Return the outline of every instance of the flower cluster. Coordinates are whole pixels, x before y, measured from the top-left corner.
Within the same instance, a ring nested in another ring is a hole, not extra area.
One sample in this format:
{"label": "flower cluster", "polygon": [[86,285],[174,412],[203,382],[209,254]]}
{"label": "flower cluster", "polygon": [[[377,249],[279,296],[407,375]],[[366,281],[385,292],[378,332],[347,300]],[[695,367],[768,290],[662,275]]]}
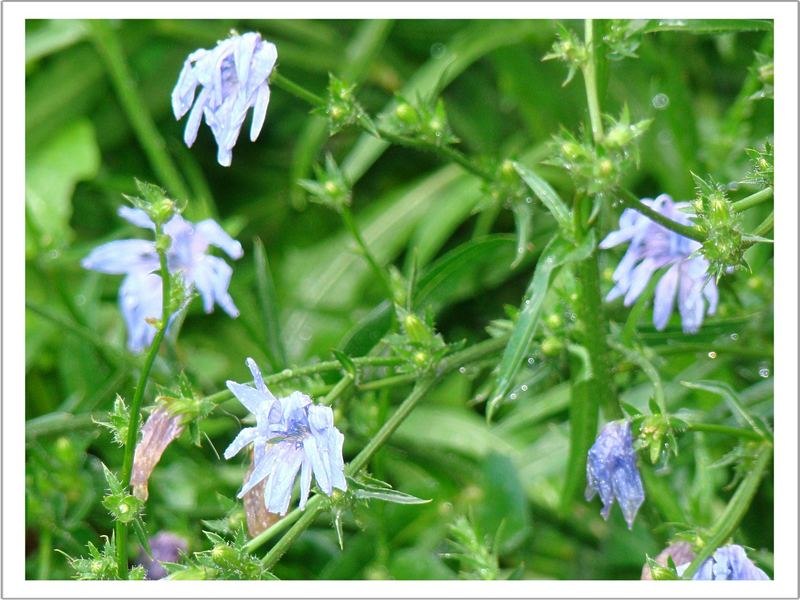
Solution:
{"label": "flower cluster", "polygon": [[269,512],[284,515],[288,510],[296,476],[300,471],[300,509],[305,507],[310,491],[312,472],[320,491],[330,496],[335,488],[346,492],[342,451],[344,436],[333,424],[333,413],[330,407],[314,404],[307,395],[295,391],[285,398],[276,398],[266,387],[261,372],[252,358],[247,358],[247,364],[253,376],[255,387],[228,381],[227,386],[236,397],[256,418],[256,426],[243,429],[224,452],[225,459],[230,459],[248,445],[253,444],[253,471],[238,495],[240,499],[257,485],[266,479],[263,494],[265,506]]}
{"label": "flower cluster", "polygon": [[[115,240],[94,249],[81,263],[84,268],[110,274],[126,274],[119,293],[120,305],[128,331],[128,348],[134,352],[140,352],[152,342],[157,330],[151,321],[162,318],[162,283],[157,271],[160,265],[155,242],[141,239]],[[210,245],[220,248],[232,258],[237,259],[243,255],[242,245],[232,238],[213,220],[209,219],[193,224],[176,214],[162,228],[171,243],[167,251],[169,273],[179,275],[185,285],[195,288],[202,298],[205,312],[210,313],[215,303],[219,305],[232,317],[238,317],[238,311],[227,291],[233,270],[225,261],[208,253]],[[117,214],[131,223],[142,228],[155,229],[154,223],[143,210],[122,206]],[[175,318],[174,312],[169,321]]]}
{"label": "flower cluster", "polygon": [[606,424],[589,451],[587,459],[587,484],[585,495],[587,501],[591,500],[598,492],[603,503],[601,514],[607,520],[615,499],[619,504],[629,528],[631,528],[639,508],[644,500],[644,490],[636,462],[636,455],[632,442],[631,425],[626,419]]}
{"label": "flower cluster", "polygon": [[[253,108],[250,132],[250,141],[256,141],[264,122],[270,97],[269,79],[277,59],[277,50],[274,44],[263,40],[259,34],[251,32],[221,40],[213,50],[199,49],[188,56],[172,93],[172,107],[176,119],[180,119],[191,109],[184,133],[184,141],[190,148],[196,139],[202,116],[211,129],[218,146],[218,163],[223,166],[230,166],[233,150],[248,111]],[[198,85],[201,91],[195,96]]]}
{"label": "flower cluster", "polygon": [[[600,248],[607,249],[626,242],[631,244],[613,274],[615,285],[605,298],[610,301],[624,295],[624,306],[632,305],[645,289],[650,279],[659,268],[670,267],[657,284],[655,291],[653,322],[658,331],[665,328],[673,311],[676,295],[684,333],[694,333],[699,330],[705,314],[715,314],[718,301],[718,288],[709,275],[709,262],[701,255],[697,254],[699,243],[669,230],[633,209],[626,209],[620,217],[618,230],[611,232],[600,244]],[[691,215],[683,210],[690,205],[684,202],[675,202],[665,193],[654,199],[643,199],[644,204],[679,224],[691,225]]]}

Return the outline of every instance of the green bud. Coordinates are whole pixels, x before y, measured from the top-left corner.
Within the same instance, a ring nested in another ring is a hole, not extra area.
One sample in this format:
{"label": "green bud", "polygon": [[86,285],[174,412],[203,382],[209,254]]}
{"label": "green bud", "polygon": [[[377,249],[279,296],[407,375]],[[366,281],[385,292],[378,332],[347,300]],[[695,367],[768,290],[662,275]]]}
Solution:
{"label": "green bud", "polygon": [[324,189],[328,194],[333,195],[338,194],[340,190],[336,183],[330,180],[329,180],[324,183]]}
{"label": "green bud", "polygon": [[159,224],[163,224],[170,220],[175,213],[176,209],[176,205],[174,201],[168,198],[162,198],[152,204],[148,212],[154,223]]}
{"label": "green bud", "polygon": [[517,174],[513,164],[512,160],[505,159],[501,166],[501,171],[504,177],[513,177]]}
{"label": "green bud", "polygon": [[402,121],[408,124],[414,124],[417,120],[417,115],[416,111],[410,104],[403,102],[398,105],[395,109],[395,115]]}
{"label": "green bud", "polygon": [[611,160],[606,158],[607,159],[602,159],[599,163],[598,167],[601,174],[605,176],[609,175],[613,172],[614,168],[614,164]]}
{"label": "green bud", "polygon": [[427,326],[415,315],[411,313],[407,313],[403,319],[403,326],[406,333],[412,342],[425,344],[430,342],[432,336]]}
{"label": "green bud", "polygon": [[560,315],[555,313],[551,313],[546,317],[545,321],[548,327],[552,329],[558,329],[563,324],[563,320]]}
{"label": "green bud", "polygon": [[541,349],[544,355],[549,356],[554,356],[558,355],[562,351],[564,346],[562,341],[560,339],[551,336],[546,338],[542,343]]}
{"label": "green bud", "polygon": [[420,351],[415,353],[413,357],[416,363],[421,366],[426,365],[429,359],[429,355],[426,352]]}
{"label": "green bud", "polygon": [[572,142],[566,142],[561,145],[561,151],[564,156],[569,159],[573,160],[577,158],[583,154],[583,150],[582,146],[576,143]]}
{"label": "green bud", "polygon": [[619,124],[610,129],[606,136],[605,142],[608,147],[617,148],[625,147],[633,138],[633,134],[630,127]]}
{"label": "green bud", "polygon": [[772,84],[774,83],[774,64],[775,63],[771,62],[760,66],[758,70],[758,77],[763,83]]}
{"label": "green bud", "polygon": [[238,562],[238,556],[235,549],[225,544],[218,544],[212,549],[211,556],[213,561],[220,566],[224,568],[227,567],[235,567]]}
{"label": "green bud", "polygon": [[346,113],[346,112],[341,106],[335,105],[330,108],[329,114],[332,119],[337,120],[341,119]]}

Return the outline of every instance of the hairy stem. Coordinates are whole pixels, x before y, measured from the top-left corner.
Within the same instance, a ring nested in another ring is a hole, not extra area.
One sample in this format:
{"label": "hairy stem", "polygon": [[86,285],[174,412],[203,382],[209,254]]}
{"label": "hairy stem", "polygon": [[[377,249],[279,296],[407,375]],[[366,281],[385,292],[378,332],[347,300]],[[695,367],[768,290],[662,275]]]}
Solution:
{"label": "hairy stem", "polygon": [[[130,407],[130,417],[123,459],[123,463],[120,474],[120,479],[125,487],[129,485],[136,443],[138,436],[140,414],[146,386],[150,372],[166,332],[170,315],[170,275],[167,262],[166,251],[159,246],[158,240],[162,233],[161,225],[157,224],[155,229],[156,245],[158,250],[160,265],[160,274],[162,281],[162,315],[155,336],[146,356]],[[122,579],[127,579],[128,572],[127,555],[127,525],[118,520],[115,527],[118,575]]]}
{"label": "hairy stem", "polygon": [[373,272],[378,278],[390,302],[394,304],[394,295],[391,282],[385,268],[381,267],[377,259],[371,251],[362,236],[349,207],[343,206],[340,212],[344,225],[353,237],[360,248],[362,254],[369,264]]}
{"label": "hairy stem", "polygon": [[768,200],[773,197],[774,189],[770,186],[743,199],[733,203],[734,211],[741,212]]}
{"label": "hairy stem", "polygon": [[719,433],[719,434],[732,436],[747,440],[762,441],[763,436],[752,430],[713,423],[687,422],[687,430],[697,432]]}
{"label": "hairy stem", "polygon": [[595,47],[593,36],[593,19],[585,19],[585,45],[588,53],[588,57],[582,68],[585,85],[592,132],[595,143],[603,141],[604,135],[597,87],[596,72]]}
{"label": "hairy stem", "polygon": [[706,559],[732,535],[746,513],[762,479],[766,472],[772,456],[772,447],[767,444],[763,444],[750,469],[742,481],[720,517],[712,528],[702,547],[683,574],[682,579],[691,579]]}

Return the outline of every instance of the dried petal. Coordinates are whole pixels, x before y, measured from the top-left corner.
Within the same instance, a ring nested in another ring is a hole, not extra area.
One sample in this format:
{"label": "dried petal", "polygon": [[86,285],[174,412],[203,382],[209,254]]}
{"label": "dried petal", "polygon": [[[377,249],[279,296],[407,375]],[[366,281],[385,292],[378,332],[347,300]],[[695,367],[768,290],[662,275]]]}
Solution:
{"label": "dried petal", "polygon": [[142,428],[142,439],[136,446],[130,482],[135,496],[143,500],[148,499],[148,481],[151,474],[166,448],[169,444],[181,434],[184,428],[182,421],[183,416],[170,414],[164,406],[159,406],[151,414]]}

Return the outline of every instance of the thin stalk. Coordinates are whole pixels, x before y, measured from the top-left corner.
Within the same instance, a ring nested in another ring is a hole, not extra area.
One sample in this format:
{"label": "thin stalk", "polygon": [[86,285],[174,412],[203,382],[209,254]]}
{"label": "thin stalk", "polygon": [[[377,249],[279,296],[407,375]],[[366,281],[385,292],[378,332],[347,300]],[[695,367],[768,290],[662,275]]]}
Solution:
{"label": "thin stalk", "polygon": [[[311,365],[292,369],[288,368],[275,374],[264,376],[265,385],[274,385],[289,380],[317,374],[341,370],[343,365],[337,360],[324,361]],[[397,366],[406,361],[399,357],[356,357],[351,360],[359,367],[385,367]],[[203,399],[215,404],[219,404],[233,397],[233,395],[228,389],[224,389],[207,396]]]}
{"label": "thin stalk", "polygon": [[649,207],[630,194],[626,192],[620,198],[621,203],[629,208],[633,209],[649,218],[653,221],[672,231],[690,239],[703,243],[706,237],[695,227],[675,222],[667,217]]}
{"label": "thin stalk", "polygon": [[[139,428],[140,414],[146,386],[150,372],[166,332],[170,315],[170,275],[167,262],[166,251],[159,248],[157,243],[160,265],[160,274],[162,281],[162,316],[155,336],[146,356],[130,407],[130,417],[123,459],[123,463],[120,474],[120,479],[125,487],[129,485],[135,449]],[[127,525],[118,520],[115,526],[118,575],[122,579],[127,579],[128,574],[127,553]],[[156,225],[155,236],[157,242],[162,233],[161,225]]]}
{"label": "thin stalk", "polygon": [[334,404],[339,398],[343,396],[353,387],[355,382],[351,376],[346,375],[336,383],[333,387],[320,402],[321,403],[329,406]]}
{"label": "thin stalk", "polygon": [[740,212],[744,211],[748,209],[772,198],[774,191],[773,187],[770,186],[732,204],[735,211]]}
{"label": "thin stalk", "polygon": [[391,282],[385,269],[381,267],[376,258],[367,245],[354,219],[349,207],[346,206],[341,209],[340,213],[345,226],[356,241],[363,255],[369,264],[374,273],[379,279],[390,302],[394,303],[394,295]]}
{"label": "thin stalk", "polygon": [[368,391],[380,389],[393,386],[402,385],[416,381],[417,375],[413,373],[406,374],[401,374],[375,380],[358,385],[358,391]]}
{"label": "thin stalk", "polygon": [[767,217],[756,228],[752,233],[753,236],[762,236],[772,230],[774,225],[774,211],[771,211]]}
{"label": "thin stalk", "polygon": [[52,533],[50,529],[45,527],[40,530],[38,557],[37,580],[45,580],[49,578],[52,549]]}
{"label": "thin stalk", "polygon": [[[296,508],[252,539],[242,548],[247,552],[251,553],[268,541],[288,528],[296,522],[303,513],[299,508]],[[306,508],[313,503],[315,505],[320,502],[319,496],[314,496],[308,502]]]}
{"label": "thin stalk", "polygon": [[759,441],[763,441],[763,436],[754,431],[746,429],[723,425],[707,423],[691,422],[687,424],[687,430],[695,432],[700,432],[717,433],[737,437],[742,439]]}
{"label": "thin stalk", "polygon": [[604,135],[598,93],[597,89],[595,51],[595,47],[593,37],[593,19],[585,19],[585,46],[588,53],[588,57],[582,68],[586,91],[591,125],[594,140],[596,144],[602,142]]}
{"label": "thin stalk", "polygon": [[[382,127],[375,127],[374,123],[369,122],[365,119],[357,119],[356,124],[365,132],[375,135],[379,138],[403,146],[411,147],[436,154],[446,161],[453,161],[460,165],[466,170],[488,181],[493,180],[493,175],[481,167],[462,153],[452,147],[439,145],[414,138],[396,134]],[[317,108],[324,109],[327,104],[325,98],[317,95],[277,72],[273,72],[269,82]]]}
{"label": "thin stalk", "polygon": [[[411,393],[401,404],[390,419],[386,421],[373,439],[361,451],[346,468],[346,475],[353,476],[366,465],[374,454],[387,440],[435,382],[442,376],[465,364],[480,360],[490,354],[500,351],[508,341],[508,335],[482,342],[445,358],[440,364],[436,372],[420,380]],[[316,517],[325,507],[322,495],[316,495],[307,502],[304,515],[298,508],[292,511],[282,521],[295,522],[289,530],[263,558],[262,563],[267,569],[271,568],[286,551],[293,541],[307,528],[311,525]],[[249,542],[245,547],[248,552],[252,552],[287,527],[287,525],[278,526],[279,522]]]}
{"label": "thin stalk", "polygon": [[94,421],[100,419],[106,414],[103,412],[89,413],[76,415],[66,412],[55,412],[27,420],[25,426],[25,434],[26,444],[40,437],[45,436],[58,435],[64,433],[92,427],[96,426]]}
{"label": "thin stalk", "polygon": [[746,513],[772,458],[772,446],[764,444],[748,473],[742,481],[720,517],[714,525],[704,544],[683,574],[682,579],[691,579],[706,559],[731,536]]}
{"label": "thin stalk", "polygon": [[156,175],[170,193],[181,199],[189,200],[190,194],[178,170],[166,149],[166,145],[155,124],[148,108],[128,67],[117,35],[106,21],[98,20],[87,20],[92,39],[99,54],[104,62],[119,101]]}

